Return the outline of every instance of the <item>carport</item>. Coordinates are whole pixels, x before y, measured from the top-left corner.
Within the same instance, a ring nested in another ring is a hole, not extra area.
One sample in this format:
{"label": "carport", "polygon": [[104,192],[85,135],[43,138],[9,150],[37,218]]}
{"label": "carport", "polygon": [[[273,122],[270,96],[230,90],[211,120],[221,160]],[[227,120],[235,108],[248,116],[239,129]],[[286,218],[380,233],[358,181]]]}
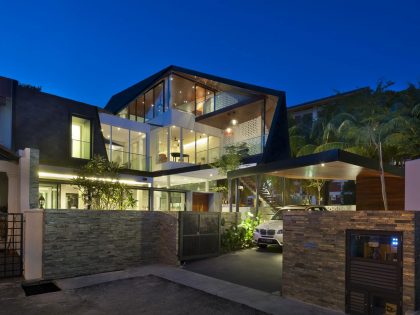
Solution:
{"label": "carport", "polygon": [[[374,160],[341,150],[337,149],[299,157],[276,161],[247,168],[239,169],[228,173],[229,190],[228,194],[230,211],[238,211],[239,203],[233,200],[233,195],[237,201],[240,193],[239,186],[239,179],[242,177],[248,177],[255,176],[257,182],[259,182],[259,176],[265,174],[293,179],[315,179],[338,180],[356,180],[356,209],[384,210],[384,204],[382,196],[381,179],[382,172],[379,162]],[[390,165],[383,165],[383,172],[386,185],[386,193],[388,204],[388,209],[404,209],[404,169]],[[235,195],[232,190],[232,181],[235,181]],[[258,189],[255,193],[258,200]],[[233,210],[233,204],[237,206]]]}
{"label": "carport", "polygon": [[[236,199],[240,192],[237,188],[240,177],[255,176],[257,183],[260,175],[265,174],[296,179],[356,180],[356,210],[384,210],[384,204],[382,196],[381,179],[382,172],[379,162],[354,154],[340,150],[332,150],[301,157],[282,160],[228,172],[229,188],[233,186],[231,181],[236,181]],[[220,279],[272,293],[281,293],[283,278],[283,253],[276,247],[269,248],[264,250],[254,248],[231,253],[208,259],[189,262],[184,266],[186,269]],[[383,165],[383,172],[386,185],[386,194],[388,202],[388,209],[404,209],[404,169],[389,165]],[[238,202],[234,202],[231,188],[229,191],[230,211],[238,211]],[[233,209],[233,203],[236,203],[236,209]],[[289,280],[294,275],[288,275]],[[255,197],[258,198],[258,190]]]}

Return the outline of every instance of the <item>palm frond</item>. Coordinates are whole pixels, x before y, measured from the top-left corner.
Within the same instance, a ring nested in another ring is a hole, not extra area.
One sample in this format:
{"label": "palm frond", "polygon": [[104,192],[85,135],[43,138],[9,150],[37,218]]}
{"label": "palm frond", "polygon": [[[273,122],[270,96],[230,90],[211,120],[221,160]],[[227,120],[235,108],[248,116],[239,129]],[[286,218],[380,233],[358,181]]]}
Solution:
{"label": "palm frond", "polygon": [[297,152],[303,147],[305,146],[306,142],[306,140],[304,136],[294,135],[289,137],[290,146],[292,153],[293,156],[296,156]]}
{"label": "palm frond", "polygon": [[344,149],[349,146],[346,143],[342,142],[328,142],[330,143],[325,143],[315,148],[314,153],[318,153],[324,151],[335,149]]}
{"label": "palm frond", "polygon": [[304,146],[297,152],[296,157],[297,155],[297,157],[306,155],[313,154],[315,149],[316,149],[316,145],[310,144],[308,144]]}
{"label": "palm frond", "polygon": [[413,116],[420,119],[420,103],[416,105],[415,105],[411,112]]}

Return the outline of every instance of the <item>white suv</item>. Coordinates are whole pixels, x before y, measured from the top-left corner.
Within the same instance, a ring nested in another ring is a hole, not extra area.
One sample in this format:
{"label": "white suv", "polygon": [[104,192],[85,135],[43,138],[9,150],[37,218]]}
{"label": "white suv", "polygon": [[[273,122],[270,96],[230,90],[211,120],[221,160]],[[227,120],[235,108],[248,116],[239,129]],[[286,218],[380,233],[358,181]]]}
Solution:
{"label": "white suv", "polygon": [[262,223],[256,227],[253,236],[254,241],[260,248],[264,248],[271,244],[283,246],[283,211],[328,211],[325,207],[321,206],[315,206],[313,205],[309,206],[305,205],[301,206],[295,206],[286,206],[277,211],[269,221]]}

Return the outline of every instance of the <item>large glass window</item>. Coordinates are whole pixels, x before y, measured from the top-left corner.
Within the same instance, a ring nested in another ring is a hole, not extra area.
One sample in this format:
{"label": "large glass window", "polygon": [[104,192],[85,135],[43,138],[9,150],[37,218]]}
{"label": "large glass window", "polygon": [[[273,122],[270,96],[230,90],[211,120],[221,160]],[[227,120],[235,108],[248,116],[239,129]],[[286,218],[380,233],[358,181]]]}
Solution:
{"label": "large glass window", "polygon": [[185,193],[181,192],[170,192],[170,211],[184,211],[185,209]]}
{"label": "large glass window", "polygon": [[204,133],[197,133],[196,138],[196,149],[197,153],[196,154],[196,164],[206,164],[208,160],[207,155],[208,157],[208,136]]}
{"label": "large glass window", "polygon": [[156,131],[156,161],[157,163],[161,163],[168,162],[168,128],[161,128]]}
{"label": "large glass window", "polygon": [[171,106],[176,109],[191,113],[195,113],[195,83],[189,80],[187,80],[176,75],[172,75],[170,80],[171,84]]}
{"label": "large glass window", "polygon": [[209,136],[209,163],[213,163],[217,161],[218,160],[220,156],[220,152],[221,148],[220,147],[220,138],[218,137],[213,136]]}
{"label": "large glass window", "polygon": [[112,140],[111,149],[111,157],[112,161],[124,168],[129,168],[129,130],[123,128],[112,126],[112,134],[111,132],[112,137],[111,142]]}
{"label": "large glass window", "polygon": [[160,115],[163,111],[164,113],[164,86],[163,82],[154,87],[153,91],[154,95],[154,101],[155,113],[155,117]]}
{"label": "large glass window", "polygon": [[143,94],[139,95],[136,99],[131,102],[122,110],[118,114],[120,117],[127,118],[134,121],[143,122],[147,121],[154,118],[158,116],[165,111],[165,84],[164,81],[162,81]]}
{"label": "large glass window", "polygon": [[193,163],[195,163],[195,151],[196,153],[195,146],[195,133],[193,130],[183,129],[183,137],[182,141],[183,149],[183,156],[184,162]]}
{"label": "large glass window", "polygon": [[168,211],[169,209],[169,195],[167,191],[159,191],[155,190],[153,193],[153,205],[154,211]]}
{"label": "large glass window", "polygon": [[43,197],[45,201],[44,208],[47,209],[57,209],[58,207],[58,202],[59,188],[58,190],[59,185],[57,184],[42,184],[42,182],[39,186],[39,195]]}
{"label": "large glass window", "polygon": [[146,133],[141,132],[104,124],[102,124],[101,128],[107,152],[108,159],[118,164],[122,167],[137,170],[148,170],[148,159],[146,153]]}
{"label": "large glass window", "polygon": [[192,81],[181,77],[177,75],[173,74],[170,81],[171,83],[171,106],[176,109],[191,113],[193,113],[197,116],[209,113],[214,111],[214,91],[210,90],[204,86],[203,86]]}
{"label": "large glass window", "polygon": [[177,162],[176,161],[180,162],[181,160],[181,129],[180,127],[172,126],[170,129],[170,151],[171,161]]}
{"label": "large glass window", "polygon": [[132,189],[131,191],[133,195],[133,197],[136,201],[136,203],[132,210],[145,210],[145,211],[149,210],[149,190],[143,189]]}
{"label": "large glass window", "polygon": [[91,155],[91,124],[90,120],[77,117],[73,116],[72,118],[71,133],[72,146],[71,147],[71,155],[73,158],[90,159]]}
{"label": "large glass window", "polygon": [[130,153],[129,155],[130,169],[139,170],[145,170],[149,168],[147,168],[146,149],[146,135],[145,133],[133,131],[132,130],[129,132],[130,138]]}
{"label": "large glass window", "polygon": [[82,195],[79,190],[75,186],[66,184],[62,184],[61,186],[60,201],[60,208],[63,209],[83,209],[85,208]]}
{"label": "large glass window", "polygon": [[154,89],[150,90],[145,94],[145,114],[146,112],[145,120],[147,121],[154,118],[154,107],[153,100],[154,102],[153,95],[153,90]]}

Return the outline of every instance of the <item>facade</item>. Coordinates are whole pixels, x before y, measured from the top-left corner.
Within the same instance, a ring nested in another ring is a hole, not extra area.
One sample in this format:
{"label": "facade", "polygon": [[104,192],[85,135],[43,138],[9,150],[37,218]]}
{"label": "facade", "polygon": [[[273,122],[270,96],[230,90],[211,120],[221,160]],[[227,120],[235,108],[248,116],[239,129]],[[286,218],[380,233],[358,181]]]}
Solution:
{"label": "facade", "polygon": [[19,204],[18,208],[37,208],[37,193],[45,199],[45,208],[60,209],[84,208],[83,196],[69,184],[79,168],[95,155],[100,155],[120,164],[123,170],[120,175],[121,181],[130,186],[137,201],[136,210],[182,211],[186,210],[215,211],[221,208],[221,198],[211,192],[217,181],[226,178],[211,166],[224,152],[226,147],[234,144],[245,143],[249,151],[249,158],[244,163],[255,164],[263,159],[267,144],[276,141],[276,147],[270,154],[271,158],[289,157],[286,110],[284,92],[273,90],[213,76],[174,66],[170,66],[111,97],[104,109],[94,106],[42,92],[37,88],[20,84],[14,80],[0,77],[1,123],[0,144],[11,153],[18,152],[14,164],[27,153],[29,162],[29,169],[21,169],[21,173],[27,173],[28,183],[20,182],[20,191],[28,190],[28,202]]}

